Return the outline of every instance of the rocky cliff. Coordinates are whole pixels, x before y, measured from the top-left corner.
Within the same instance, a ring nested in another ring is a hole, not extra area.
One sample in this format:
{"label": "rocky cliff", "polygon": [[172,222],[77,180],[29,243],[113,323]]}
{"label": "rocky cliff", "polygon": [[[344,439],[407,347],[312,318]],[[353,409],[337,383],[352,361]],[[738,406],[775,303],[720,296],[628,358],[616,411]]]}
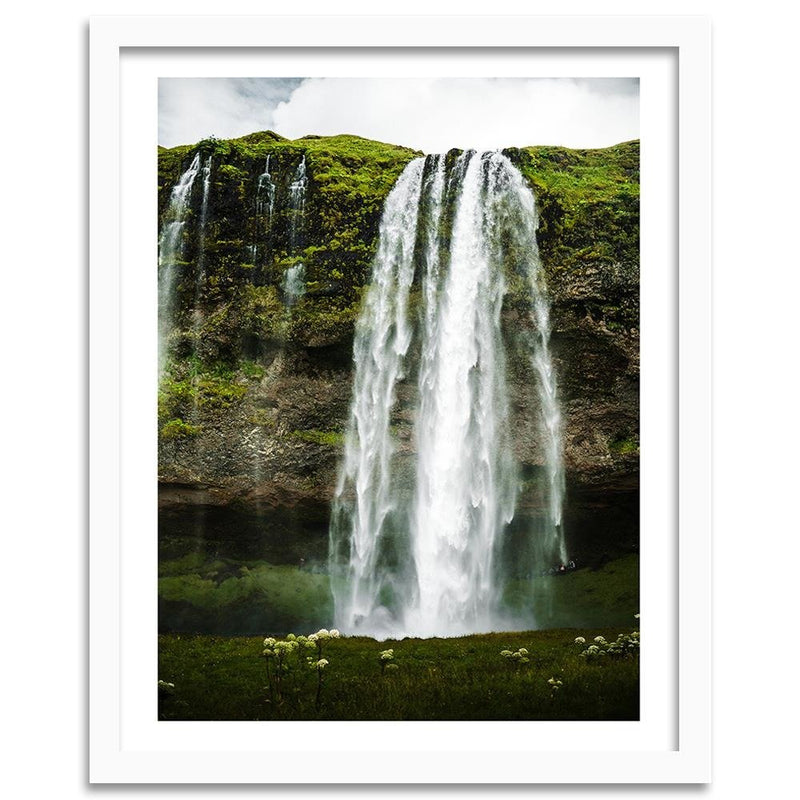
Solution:
{"label": "rocky cliff", "polygon": [[[406,164],[420,153],[351,136],[311,137],[290,141],[267,131],[231,141],[206,140],[196,145],[159,151],[159,226],[169,221],[171,191],[198,152],[208,165],[209,189],[201,220],[201,182],[193,185],[174,283],[174,310],[165,337],[165,367],[159,391],[159,488],[162,553],[176,556],[185,551],[178,542],[201,531],[214,548],[280,564],[306,559],[323,563],[327,546],[327,525],[350,400],[353,332],[360,301],[368,281],[383,201]],[[639,219],[639,142],[630,142],[600,150],[531,147],[504,151],[534,188],[540,216],[539,242],[552,302],[552,347],[564,419],[568,491],[565,527],[571,551],[596,560],[635,548],[638,538]],[[529,367],[509,344],[512,404],[516,418],[516,449],[525,480],[535,487],[542,460],[535,427],[536,399]],[[510,332],[529,326],[525,297],[511,286],[504,309],[504,323]],[[411,455],[413,443],[402,385],[394,429],[402,450]],[[302,264],[302,291],[290,297],[286,273]],[[291,195],[302,161],[306,181],[301,208]],[[536,491],[526,492],[529,513],[535,513]],[[271,195],[265,200],[263,178],[268,168]]]}

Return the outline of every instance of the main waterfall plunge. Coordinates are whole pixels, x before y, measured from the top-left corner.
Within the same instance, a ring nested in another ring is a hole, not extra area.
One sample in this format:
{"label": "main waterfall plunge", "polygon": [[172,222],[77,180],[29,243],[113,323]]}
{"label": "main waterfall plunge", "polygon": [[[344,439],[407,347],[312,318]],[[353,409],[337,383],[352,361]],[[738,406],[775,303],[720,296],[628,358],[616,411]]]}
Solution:
{"label": "main waterfall plunge", "polygon": [[[530,530],[545,566],[567,559],[562,528],[564,485],[560,417],[549,347],[548,305],[536,240],[537,215],[533,194],[511,162],[502,154],[467,152],[452,160],[441,154],[411,161],[386,199],[370,288],[357,326],[354,347],[355,373],[351,411],[330,528],[330,562],[336,625],[346,633],[380,636],[453,635],[514,627],[502,612],[503,568],[499,555],[515,511],[521,483],[514,453],[506,369],[506,337],[501,325],[501,311],[511,281],[525,282],[532,332],[525,341],[539,399],[538,434],[544,455],[544,522]],[[413,421],[413,446],[402,448],[395,432],[401,386]]]}

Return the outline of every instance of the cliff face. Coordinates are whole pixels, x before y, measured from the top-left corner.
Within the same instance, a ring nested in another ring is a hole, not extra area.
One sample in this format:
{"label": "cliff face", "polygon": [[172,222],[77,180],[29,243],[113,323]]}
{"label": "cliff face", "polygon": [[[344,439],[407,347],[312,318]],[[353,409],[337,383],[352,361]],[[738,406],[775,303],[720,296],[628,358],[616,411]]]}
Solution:
{"label": "cliff face", "polygon": [[[348,136],[286,140],[268,132],[233,141],[211,141],[159,152],[160,227],[170,220],[170,191],[198,152],[209,166],[208,202],[201,218],[201,181],[193,186],[176,269],[173,322],[165,333],[165,366],[159,394],[159,475],[162,540],[187,537],[200,517],[208,538],[221,543],[235,541],[237,551],[280,563],[307,556],[323,561],[327,543],[327,525],[351,394],[353,330],[363,292],[368,282],[383,202],[403,167],[420,153]],[[564,419],[568,496],[565,526],[571,549],[591,554],[629,550],[638,538],[638,313],[638,141],[586,152],[537,146],[505,151],[534,189],[540,216],[539,241],[551,299],[552,349]],[[543,461],[535,423],[537,401],[529,365],[509,344],[509,374],[517,454],[525,481],[535,484]],[[394,429],[403,455],[413,456],[407,385],[401,386]],[[504,324],[510,332],[530,326],[525,298],[511,290],[504,308]],[[292,294],[286,274],[302,265],[302,293]],[[292,189],[303,169],[307,182],[300,206]],[[536,492],[531,492],[521,513],[536,514]],[[270,194],[264,194],[267,156]]]}

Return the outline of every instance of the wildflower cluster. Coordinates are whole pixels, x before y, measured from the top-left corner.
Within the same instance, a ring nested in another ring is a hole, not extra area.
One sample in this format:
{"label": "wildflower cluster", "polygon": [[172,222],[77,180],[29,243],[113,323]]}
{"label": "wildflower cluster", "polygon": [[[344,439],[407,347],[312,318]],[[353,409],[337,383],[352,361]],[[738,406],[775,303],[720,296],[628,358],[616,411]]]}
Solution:
{"label": "wildflower cluster", "polygon": [[158,680],[158,686],[159,694],[170,694],[174,693],[175,687],[174,683],[166,682],[162,680]]}
{"label": "wildflower cluster", "polygon": [[[271,702],[279,704],[284,701],[284,681],[291,677],[293,663],[301,667],[306,666],[317,673],[316,705],[319,707],[322,684],[322,670],[329,665],[329,660],[323,657],[323,645],[327,640],[341,638],[338,630],[323,629],[307,636],[289,633],[283,641],[270,636],[264,639],[262,654],[265,660]],[[294,676],[294,691],[299,692],[297,685],[299,676]],[[309,651],[316,651],[314,655],[304,655]]]}
{"label": "wildflower cluster", "polygon": [[563,681],[554,677],[550,677],[547,682],[550,687],[551,691],[551,696],[558,692],[563,685]]}
{"label": "wildflower cluster", "polygon": [[394,659],[394,649],[390,648],[379,653],[379,661],[381,668],[381,673],[384,674],[388,668],[391,672],[392,671],[397,669],[397,665],[393,663]]}
{"label": "wildflower cluster", "polygon": [[[592,643],[578,654],[588,662],[601,661],[609,657],[616,659],[628,658],[638,655],[640,647],[640,635],[637,629],[628,634],[619,634],[616,640],[609,642],[601,635],[595,636]],[[582,647],[586,644],[585,637],[577,637],[573,642]],[[639,614],[635,614],[635,618],[639,619]]]}
{"label": "wildflower cluster", "polygon": [[529,662],[528,651],[526,648],[522,647],[515,651],[505,649],[500,652],[500,655],[518,667]]}

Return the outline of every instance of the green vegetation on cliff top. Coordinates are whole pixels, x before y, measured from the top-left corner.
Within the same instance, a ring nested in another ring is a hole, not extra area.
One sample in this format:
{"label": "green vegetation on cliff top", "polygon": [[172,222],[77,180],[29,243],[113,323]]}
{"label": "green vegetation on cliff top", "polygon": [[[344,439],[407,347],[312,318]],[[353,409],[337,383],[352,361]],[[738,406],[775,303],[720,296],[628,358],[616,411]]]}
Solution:
{"label": "green vegetation on cliff top", "polygon": [[545,264],[551,268],[565,268],[584,261],[615,262],[639,262],[639,144],[636,140],[601,149],[577,150],[548,146],[532,147],[506,151],[532,186],[537,199],[540,217],[539,242]]}

